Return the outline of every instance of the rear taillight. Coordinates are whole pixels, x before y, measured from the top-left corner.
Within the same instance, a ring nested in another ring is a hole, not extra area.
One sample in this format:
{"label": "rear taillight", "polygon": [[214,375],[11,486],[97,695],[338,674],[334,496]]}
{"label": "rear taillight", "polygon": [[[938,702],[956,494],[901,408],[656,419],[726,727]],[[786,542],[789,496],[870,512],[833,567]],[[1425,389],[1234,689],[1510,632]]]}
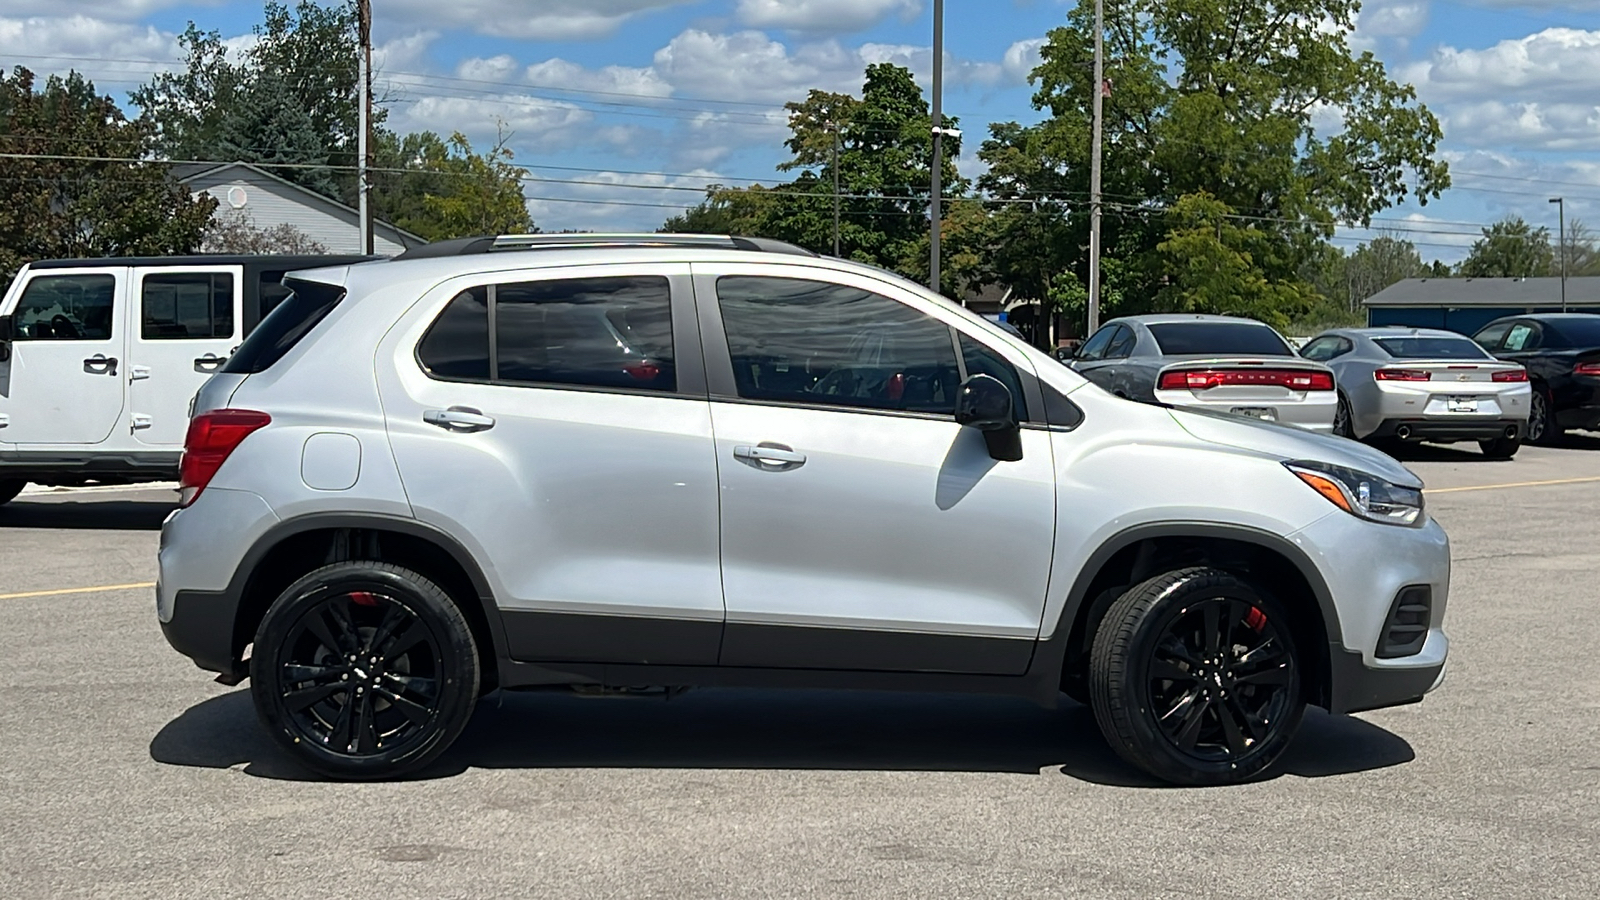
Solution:
{"label": "rear taillight", "polygon": [[1600,376],[1600,362],[1584,362],[1576,365],[1574,369],[1574,374],[1592,376]]}
{"label": "rear taillight", "polygon": [[1228,370],[1205,369],[1162,373],[1157,389],[1166,390],[1204,390],[1221,386],[1278,386],[1301,391],[1334,390],[1334,381],[1331,373],[1272,369]]}
{"label": "rear taillight", "polygon": [[1528,376],[1525,369],[1515,369],[1517,370],[1499,371],[1492,373],[1492,382],[1511,383],[1528,382]]}
{"label": "rear taillight", "polygon": [[1419,382],[1431,380],[1431,373],[1425,370],[1396,368],[1379,368],[1374,371],[1374,378],[1379,381],[1398,381]]}
{"label": "rear taillight", "polygon": [[265,412],[239,409],[218,409],[196,416],[190,421],[180,467],[180,506],[188,506],[194,502],[229,456],[249,434],[269,424],[272,418]]}

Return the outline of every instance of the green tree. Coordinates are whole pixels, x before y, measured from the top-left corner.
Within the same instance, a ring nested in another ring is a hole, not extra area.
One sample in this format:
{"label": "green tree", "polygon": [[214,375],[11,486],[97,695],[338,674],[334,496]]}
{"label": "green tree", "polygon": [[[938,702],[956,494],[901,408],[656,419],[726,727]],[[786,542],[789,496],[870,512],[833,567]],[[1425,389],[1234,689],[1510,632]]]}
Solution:
{"label": "green tree", "polygon": [[1228,206],[1206,192],[1182,196],[1167,213],[1166,238],[1156,247],[1169,279],[1155,299],[1164,310],[1249,316],[1283,328],[1311,307],[1315,295],[1310,286],[1298,280],[1273,280],[1259,261],[1274,254],[1274,234],[1253,224],[1241,225]]}
{"label": "green tree", "polygon": [[113,99],[96,93],[93,84],[76,73],[51,77],[37,91],[33,73],[19,66],[8,77],[0,71],[0,153],[19,155],[0,157],[0,182],[6,185],[7,199],[0,207],[0,283],[8,282],[22,263],[41,258],[192,253],[216,204],[209,196],[194,197],[168,177],[164,166],[144,161],[152,137],[146,123],[128,121]]}
{"label": "green tree", "polygon": [[1544,227],[1534,229],[1520,217],[1509,217],[1483,230],[1483,238],[1474,242],[1467,258],[1460,265],[1459,274],[1466,277],[1529,277],[1549,275],[1555,262],[1555,256],[1548,229]]}
{"label": "green tree", "polygon": [[393,142],[379,157],[390,157],[379,182],[384,187],[377,204],[396,225],[431,241],[474,235],[537,232],[522,192],[523,171],[515,166],[504,132],[486,153],[475,153],[466,137],[458,132],[445,141],[431,132],[421,132]]}
{"label": "green tree", "polygon": [[1408,241],[1383,234],[1361,246],[1349,257],[1346,275],[1352,307],[1392,285],[1405,279],[1424,276],[1428,271],[1414,245]]}
{"label": "green tree", "polygon": [[[1442,130],[1410,86],[1393,81],[1373,54],[1352,52],[1348,42],[1358,7],[1356,0],[1265,0],[1256,4],[1218,0],[1109,0],[1106,5],[1108,54],[1104,170],[1104,245],[1126,265],[1116,292],[1124,312],[1158,309],[1184,298],[1199,302],[1192,289],[1174,289],[1165,267],[1188,268],[1178,253],[1199,252],[1198,271],[1255,271],[1275,290],[1255,295],[1298,305],[1311,291],[1301,275],[1340,221],[1360,223],[1409,196],[1424,204],[1450,185],[1447,167],[1433,158]],[[1088,180],[1092,96],[1093,3],[1080,0],[1064,27],[1051,31],[1032,78],[1035,106],[1050,115],[1038,125],[995,124],[978,155],[991,167],[978,186],[1008,207],[998,211],[997,249],[1040,243],[1047,253],[996,257],[1000,276],[1010,283],[1035,286],[1069,270],[1081,281],[1087,276]],[[1201,213],[1237,223],[1250,244],[1248,269],[1222,264],[1227,241],[1204,241],[1192,224]],[[1206,195],[1221,207],[1191,201],[1179,212],[1182,199]],[[1244,302],[1241,298],[1214,297],[1213,306]],[[1203,279],[1214,290],[1236,279]]]}
{"label": "green tree", "polygon": [[[1567,275],[1572,276],[1589,276],[1600,275],[1600,237],[1581,220],[1573,220],[1566,225],[1565,255],[1567,266]],[[1560,274],[1559,258],[1552,268],[1552,274]]]}

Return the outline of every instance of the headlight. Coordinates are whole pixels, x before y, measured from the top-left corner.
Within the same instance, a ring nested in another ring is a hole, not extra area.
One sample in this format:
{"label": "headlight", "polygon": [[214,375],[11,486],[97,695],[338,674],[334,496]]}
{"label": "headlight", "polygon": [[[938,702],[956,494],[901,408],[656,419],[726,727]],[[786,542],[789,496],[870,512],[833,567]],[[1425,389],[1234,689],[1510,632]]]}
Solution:
{"label": "headlight", "polygon": [[1337,506],[1356,516],[1376,522],[1399,525],[1414,525],[1421,522],[1424,506],[1422,490],[1396,485],[1376,476],[1345,467],[1320,462],[1303,460],[1286,462],[1286,467],[1308,485]]}

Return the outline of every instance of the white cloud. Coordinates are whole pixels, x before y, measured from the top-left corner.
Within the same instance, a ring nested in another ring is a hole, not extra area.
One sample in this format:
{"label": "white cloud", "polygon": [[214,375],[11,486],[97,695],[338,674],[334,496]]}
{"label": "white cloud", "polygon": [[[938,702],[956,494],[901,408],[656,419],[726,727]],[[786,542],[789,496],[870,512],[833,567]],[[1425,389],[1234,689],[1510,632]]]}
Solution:
{"label": "white cloud", "polygon": [[[152,27],[95,18],[83,15],[67,17],[0,18],[0,60],[24,66],[40,75],[76,70],[93,80],[101,93],[120,94],[145,81],[156,71],[177,66],[181,53],[175,36]],[[152,60],[156,62],[125,62],[120,60]],[[106,48],[115,48],[115,53],[108,53]]]}
{"label": "white cloud", "polygon": [[1418,86],[1424,97],[1461,98],[1481,98],[1514,91],[1573,100],[1594,97],[1600,90],[1600,32],[1566,28],[1551,28],[1522,38],[1505,40],[1483,50],[1441,47],[1430,60],[1404,68],[1401,73]]}
{"label": "white cloud", "polygon": [[672,92],[672,87],[663,80],[653,68],[637,68],[612,65],[595,70],[558,58],[554,58],[529,66],[523,74],[526,82],[532,86],[631,95],[637,97],[668,97]]}
{"label": "white cloud", "polygon": [[792,53],[782,44],[757,31],[743,31],[731,34],[716,34],[689,28],[655,53],[652,67],[664,79],[687,95],[751,101],[770,101],[778,104],[803,98],[810,88],[843,92],[859,89],[864,62],[859,52],[847,50],[834,41],[803,44]]}
{"label": "white cloud", "polygon": [[525,184],[529,209],[541,229],[652,231],[667,218],[703,199],[705,187],[722,179],[710,169],[676,175],[644,175],[604,172],[581,174],[548,174],[548,180],[531,180]]}
{"label": "white cloud", "polygon": [[[131,21],[140,19],[151,13],[167,8],[183,5],[192,6],[220,6],[227,0],[71,0],[70,5],[72,12],[78,15]],[[47,15],[60,15],[63,11],[63,0],[7,0],[5,12],[18,16]]]}
{"label": "white cloud", "polygon": [[1429,0],[1368,0],[1363,5],[1357,21],[1356,32],[1357,39],[1391,38],[1408,39],[1418,36],[1427,25],[1429,14]]}
{"label": "white cloud", "polygon": [[1487,100],[1450,106],[1444,116],[1445,126],[1453,141],[1470,146],[1556,150],[1600,151],[1600,105],[1571,103],[1510,102]]}
{"label": "white cloud", "polygon": [[609,36],[623,23],[641,14],[683,3],[689,0],[525,0],[514,2],[499,0],[383,0],[381,12],[384,24],[404,29],[427,28],[463,28],[498,37],[549,41],[594,39]]}
{"label": "white cloud", "polygon": [[504,94],[465,97],[427,96],[398,104],[391,114],[391,122],[400,132],[428,130],[447,135],[458,130],[480,147],[493,142],[500,127],[512,134],[514,147],[525,152],[568,148],[584,143],[595,119],[593,113],[564,102],[508,93]]}
{"label": "white cloud", "polygon": [[422,30],[414,33],[386,41],[373,48],[373,68],[376,73],[381,74],[386,71],[413,71],[426,67],[428,50],[440,35],[438,31]]}
{"label": "white cloud", "polygon": [[921,13],[921,3],[917,0],[739,0],[735,15],[742,24],[757,28],[779,28],[791,31],[821,34],[844,34],[858,32],[876,25],[885,19],[896,15],[903,21],[911,21]]}
{"label": "white cloud", "polygon": [[1006,51],[1001,64],[1006,81],[1018,84],[1025,83],[1032,72],[1042,61],[1041,49],[1048,42],[1044,37],[1015,41]]}

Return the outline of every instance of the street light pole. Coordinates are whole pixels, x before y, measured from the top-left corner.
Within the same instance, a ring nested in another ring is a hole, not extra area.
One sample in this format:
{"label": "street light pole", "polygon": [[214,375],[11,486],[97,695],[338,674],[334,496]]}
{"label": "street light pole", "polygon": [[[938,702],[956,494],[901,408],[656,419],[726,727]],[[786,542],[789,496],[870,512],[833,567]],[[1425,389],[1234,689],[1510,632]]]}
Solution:
{"label": "street light pole", "polygon": [[930,260],[929,287],[936,292],[940,291],[941,232],[942,156],[942,139],[943,135],[942,108],[943,4],[943,0],[934,0],[933,8],[932,89],[931,115],[932,135],[932,146]]}
{"label": "street light pole", "polygon": [[1567,248],[1564,232],[1564,197],[1551,198],[1548,202],[1558,204],[1559,222],[1559,246],[1561,261],[1560,275],[1561,295],[1561,312],[1567,312],[1566,284],[1567,280]]}
{"label": "street light pole", "polygon": [[1091,148],[1090,196],[1089,276],[1086,338],[1098,329],[1100,312],[1101,248],[1101,175],[1104,83],[1103,54],[1103,0],[1095,0],[1094,72],[1092,109],[1093,113]]}
{"label": "street light pole", "polygon": [[369,141],[371,110],[371,0],[357,0],[359,49],[358,54],[359,125],[358,146],[358,217],[361,252],[370,255],[374,253],[374,236],[370,202],[369,161]]}

